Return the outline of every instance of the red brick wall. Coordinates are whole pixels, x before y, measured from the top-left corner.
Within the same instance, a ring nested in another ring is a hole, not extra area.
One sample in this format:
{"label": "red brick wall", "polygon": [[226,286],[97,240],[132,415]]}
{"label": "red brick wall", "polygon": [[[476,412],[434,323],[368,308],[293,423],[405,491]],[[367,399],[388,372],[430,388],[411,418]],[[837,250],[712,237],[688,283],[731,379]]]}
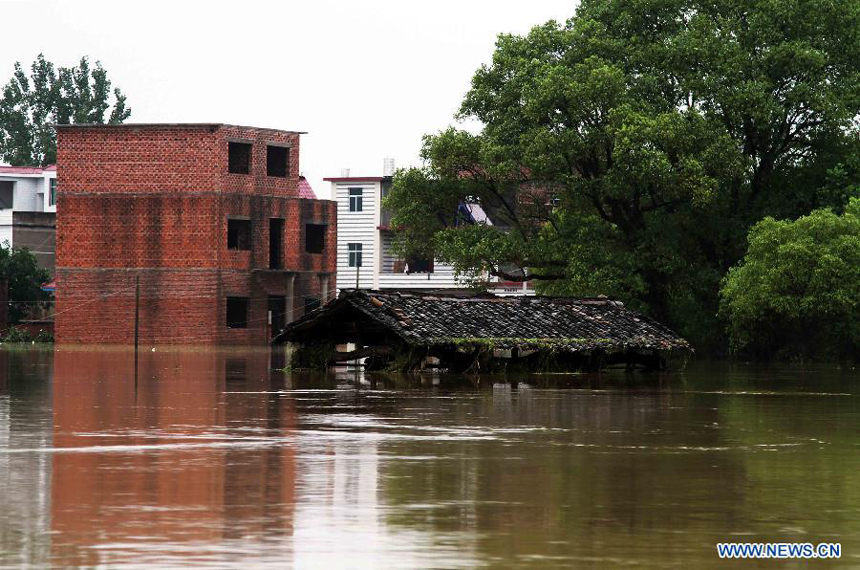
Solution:
{"label": "red brick wall", "polygon": [[[286,132],[221,126],[165,127],[139,127],[59,128],[58,167],[56,342],[61,343],[131,343],[133,339],[135,277],[140,277],[140,341],[143,346],[165,344],[262,344],[268,340],[268,296],[287,296],[287,282],[294,274],[295,292],[289,308],[294,319],[303,314],[304,296],[320,297],[320,275],[329,275],[328,289],[333,296],[336,266],[336,203],[329,201],[297,199],[298,134]],[[252,172],[248,175],[226,174],[228,140],[253,141]],[[286,179],[266,176],[266,142],[292,145],[290,177]],[[251,219],[251,251],[227,250],[227,221],[230,216]],[[269,218],[284,218],[283,271],[269,271]],[[248,329],[226,328],[226,299],[229,295],[250,298]],[[304,229],[306,223],[327,224],[326,248],[320,255],[305,252]]]}
{"label": "red brick wall", "polygon": [[86,268],[181,267],[214,268],[218,266],[217,254],[220,243],[219,195],[215,194],[141,194],[137,195],[104,193],[82,194],[60,192],[58,199],[57,265],[67,268],[74,267]]}
{"label": "red brick wall", "polygon": [[[268,339],[268,296],[288,296],[287,275],[283,272],[258,272],[221,270],[121,269],[61,269],[57,270],[58,290],[56,306],[55,341],[59,344],[132,344],[134,336],[135,278],[140,278],[140,309],[139,342],[142,347],[161,345],[245,345],[264,344]],[[319,274],[313,272],[295,273],[293,299],[286,299],[292,321],[304,315],[304,297],[321,297]],[[249,297],[248,329],[234,329],[226,327],[226,297]],[[329,282],[329,299],[333,298],[336,284],[332,275]]]}
{"label": "red brick wall", "polygon": [[[223,175],[223,187],[225,192],[298,197],[299,166],[299,134],[267,129],[250,129],[242,127],[224,126],[217,132],[221,140],[219,148],[219,168]],[[227,173],[228,141],[252,142],[252,152],[251,171],[249,175]],[[290,147],[289,156],[290,160],[288,178],[267,177],[267,142]]]}
{"label": "red brick wall", "polygon": [[[116,125],[95,127],[61,126],[57,129],[58,135],[58,187],[62,192],[154,193],[211,191],[282,196],[298,196],[299,156],[299,134],[277,130],[219,125],[193,125],[153,126]],[[290,147],[290,168],[287,178],[269,177],[266,170],[266,142]],[[230,141],[252,143],[251,174],[228,174],[228,145]]]}
{"label": "red brick wall", "polygon": [[61,126],[57,128],[58,142],[58,190],[66,193],[77,192],[139,193],[144,192],[190,192],[220,188],[222,154],[219,148],[221,140],[215,126],[194,126],[163,128],[142,127],[136,128],[123,126],[86,128]]}
{"label": "red brick wall", "polygon": [[[271,217],[285,220],[283,268],[291,271],[306,270],[333,272],[336,268],[336,206],[335,202],[262,196],[202,194],[147,194],[137,195],[60,193],[58,207],[62,214],[58,219],[57,253],[58,265],[67,268],[133,268],[137,267],[267,269],[269,265],[269,230]],[[252,235],[252,250],[228,250],[227,245],[228,220],[231,216],[251,219]],[[326,248],[322,255],[305,252],[305,227],[307,223],[327,224],[328,228],[325,242]]]}

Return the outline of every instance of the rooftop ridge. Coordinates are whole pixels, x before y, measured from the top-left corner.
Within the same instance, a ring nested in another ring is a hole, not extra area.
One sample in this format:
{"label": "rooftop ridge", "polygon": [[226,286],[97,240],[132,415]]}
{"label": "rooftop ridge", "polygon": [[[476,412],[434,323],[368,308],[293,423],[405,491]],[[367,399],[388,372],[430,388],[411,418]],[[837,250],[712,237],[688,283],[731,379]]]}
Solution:
{"label": "rooftop ridge", "polygon": [[279,129],[268,127],[260,127],[217,122],[211,123],[204,122],[196,123],[154,123],[116,123],[112,124],[94,123],[52,124],[53,128],[62,129],[91,128],[118,129],[149,128],[168,128],[215,129],[224,127],[278,132],[294,134],[307,134],[307,131],[302,131],[283,129]]}

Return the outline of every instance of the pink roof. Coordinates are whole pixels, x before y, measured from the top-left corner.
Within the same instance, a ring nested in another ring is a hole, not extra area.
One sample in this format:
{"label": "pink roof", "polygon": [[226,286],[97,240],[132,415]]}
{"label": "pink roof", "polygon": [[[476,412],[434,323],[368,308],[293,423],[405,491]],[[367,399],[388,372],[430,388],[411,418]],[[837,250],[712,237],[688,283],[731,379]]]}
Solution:
{"label": "pink roof", "polygon": [[373,176],[360,177],[352,176],[349,177],[327,177],[323,178],[324,181],[335,182],[349,182],[372,181],[381,181],[391,177]]}
{"label": "pink roof", "polygon": [[45,171],[56,170],[56,166],[52,165],[44,168],[40,167],[18,167],[14,166],[0,165],[0,174],[41,174]]}
{"label": "pink roof", "polygon": [[299,195],[300,198],[311,199],[317,200],[317,197],[311,186],[307,180],[304,176],[300,176],[298,185]]}

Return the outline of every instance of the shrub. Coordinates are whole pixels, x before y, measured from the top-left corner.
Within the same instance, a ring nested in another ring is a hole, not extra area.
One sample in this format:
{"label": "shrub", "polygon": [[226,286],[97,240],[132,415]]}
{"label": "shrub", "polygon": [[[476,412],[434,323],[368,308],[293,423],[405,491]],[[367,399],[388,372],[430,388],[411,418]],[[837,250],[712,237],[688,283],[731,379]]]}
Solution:
{"label": "shrub", "polygon": [[782,221],[766,218],[751,228],[748,238],[749,245],[744,261],[729,271],[722,284],[720,313],[727,323],[733,352],[758,357],[807,358],[858,358],[860,343],[860,199],[853,197],[842,215],[826,210],[817,210],[794,221]]}

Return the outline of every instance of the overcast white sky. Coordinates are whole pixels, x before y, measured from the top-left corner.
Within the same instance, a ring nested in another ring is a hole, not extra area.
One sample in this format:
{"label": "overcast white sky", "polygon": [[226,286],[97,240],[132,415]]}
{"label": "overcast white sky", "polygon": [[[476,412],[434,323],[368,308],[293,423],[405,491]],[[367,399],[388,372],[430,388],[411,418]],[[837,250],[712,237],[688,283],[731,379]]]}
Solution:
{"label": "overcast white sky", "polygon": [[6,84],[16,60],[28,66],[40,51],[56,65],[73,65],[83,54],[101,60],[114,84],[124,91],[133,110],[130,122],[219,122],[307,131],[302,140],[301,169],[322,198],[330,192],[322,177],[339,175],[342,168],[350,168],[353,175],[380,175],[384,156],[395,157],[398,167],[418,163],[421,135],[442,129],[453,122],[453,116],[479,64],[490,61],[497,33],[521,33],[550,19],[564,20],[572,16],[577,2],[566,0],[437,0],[421,2],[378,0],[339,1],[327,0],[269,2],[246,0],[196,2],[173,0],[90,2],[86,1],[0,0],[0,20],[3,31],[0,43],[0,82]]}

